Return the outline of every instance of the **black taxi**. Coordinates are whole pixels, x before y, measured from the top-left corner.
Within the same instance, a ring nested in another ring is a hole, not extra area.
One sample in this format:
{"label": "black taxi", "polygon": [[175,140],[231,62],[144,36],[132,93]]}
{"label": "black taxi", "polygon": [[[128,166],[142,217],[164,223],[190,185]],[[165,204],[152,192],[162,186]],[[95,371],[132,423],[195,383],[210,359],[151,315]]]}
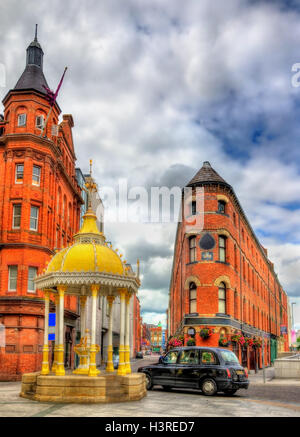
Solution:
{"label": "black taxi", "polygon": [[247,389],[249,385],[248,375],[247,370],[241,366],[237,357],[232,351],[224,348],[197,347],[193,347],[180,347],[172,349],[165,355],[160,358],[158,363],[145,366],[139,368],[137,372],[143,372],[146,376],[148,390],[152,389],[153,385],[160,385],[166,390],[173,388],[193,388],[200,389],[204,395],[209,396],[215,395],[218,392],[224,392],[225,394],[232,395],[239,389]]}

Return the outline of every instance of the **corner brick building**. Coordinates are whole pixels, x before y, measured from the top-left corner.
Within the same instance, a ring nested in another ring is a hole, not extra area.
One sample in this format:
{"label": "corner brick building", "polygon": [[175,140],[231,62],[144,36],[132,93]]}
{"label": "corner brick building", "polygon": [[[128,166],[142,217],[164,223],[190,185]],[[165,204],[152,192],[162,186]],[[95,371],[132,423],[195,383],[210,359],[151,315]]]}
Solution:
{"label": "corner brick building", "polygon": [[[48,87],[43,71],[43,51],[36,38],[27,49],[26,68],[14,88],[9,91],[3,99],[4,117],[0,117],[0,324],[5,326],[5,347],[0,347],[0,380],[9,380],[20,379],[22,373],[36,371],[41,369],[44,319],[44,303],[41,292],[35,289],[33,280],[37,273],[41,273],[54,251],[68,245],[79,227],[81,199],[80,188],[75,177],[75,156],[72,135],[73,120],[71,115],[63,115],[60,125],[58,120],[61,110],[56,102],[53,108],[47,126],[41,137],[42,128],[50,108],[44,86]],[[66,297],[65,302],[65,334],[66,348],[65,365],[72,366],[73,355],[72,350],[75,334],[75,322],[78,316],[76,297]],[[54,311],[53,301],[49,309]]]}
{"label": "corner brick building", "polygon": [[[196,345],[218,347],[220,340],[228,343],[227,347],[234,351],[243,365],[249,369],[256,369],[262,367],[262,353],[264,349],[265,365],[270,364],[276,356],[278,351],[289,351],[288,336],[285,332],[288,327],[288,298],[277,277],[272,262],[268,259],[267,251],[259,242],[245,214],[233,189],[211,166],[209,162],[204,162],[203,166],[186,187],[191,187],[192,195],[189,201],[190,215],[178,223],[175,245],[169,296],[168,321],[168,336],[184,335],[186,344],[188,338],[193,338]],[[204,226],[200,233],[187,232],[186,224],[201,211],[197,211],[196,189],[203,189],[203,212]],[[250,340],[244,344],[234,340],[239,335]],[[264,342],[264,348],[250,344],[253,340]],[[206,328],[209,333],[208,338],[204,338]]]}

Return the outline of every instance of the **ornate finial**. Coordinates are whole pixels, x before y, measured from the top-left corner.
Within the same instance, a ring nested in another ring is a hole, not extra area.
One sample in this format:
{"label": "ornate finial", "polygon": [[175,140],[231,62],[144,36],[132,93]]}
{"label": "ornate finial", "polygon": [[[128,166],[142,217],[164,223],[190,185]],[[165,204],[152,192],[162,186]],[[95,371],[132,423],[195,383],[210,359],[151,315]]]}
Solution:
{"label": "ornate finial", "polygon": [[138,258],[137,260],[137,276],[139,279],[140,271],[140,262]]}
{"label": "ornate finial", "polygon": [[92,176],[92,159],[90,159],[90,176]]}
{"label": "ornate finial", "polygon": [[92,192],[97,190],[97,186],[95,182],[93,180],[91,176],[92,174],[92,160],[90,160],[90,175],[86,183],[85,184],[86,189],[87,187],[88,195],[88,209],[91,210],[92,208],[92,204],[91,200]]}
{"label": "ornate finial", "polygon": [[35,32],[35,36],[34,41],[37,41],[37,34],[38,24],[36,24]]}

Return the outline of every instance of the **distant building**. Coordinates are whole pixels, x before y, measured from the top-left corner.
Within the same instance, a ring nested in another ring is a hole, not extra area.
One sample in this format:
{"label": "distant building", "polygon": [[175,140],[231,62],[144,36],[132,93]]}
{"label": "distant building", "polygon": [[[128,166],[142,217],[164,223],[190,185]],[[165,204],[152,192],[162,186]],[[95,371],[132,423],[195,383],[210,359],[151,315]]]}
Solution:
{"label": "distant building", "polygon": [[160,321],[158,324],[159,325],[154,325],[150,328],[151,338],[151,345],[152,351],[156,352],[160,352],[162,347],[162,326]]}

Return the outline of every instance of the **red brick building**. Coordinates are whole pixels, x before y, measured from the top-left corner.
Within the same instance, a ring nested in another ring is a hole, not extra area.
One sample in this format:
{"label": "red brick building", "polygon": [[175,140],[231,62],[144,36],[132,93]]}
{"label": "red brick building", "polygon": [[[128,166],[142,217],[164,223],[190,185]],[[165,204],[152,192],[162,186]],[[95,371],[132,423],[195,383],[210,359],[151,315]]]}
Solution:
{"label": "red brick building", "polygon": [[[232,187],[211,167],[209,162],[204,162],[203,166],[187,186],[192,188],[192,196],[189,201],[190,216],[178,223],[170,288],[170,296],[168,312],[168,336],[184,335],[186,344],[188,338],[192,338],[196,345],[216,347],[223,342],[236,353],[242,364],[250,369],[255,369],[262,366],[262,353],[264,349],[265,364],[269,364],[276,356],[278,350],[288,350],[288,338],[286,334],[281,335],[281,327],[288,327],[287,296],[279,282],[272,263],[267,256],[267,250],[261,246],[246,216]],[[186,223],[202,211],[197,211],[196,192],[198,187],[204,191],[204,227],[200,233],[186,233]],[[259,345],[264,341],[264,348]]]}
{"label": "red brick building", "polygon": [[133,348],[133,356],[135,357],[136,353],[140,351],[141,351],[142,331],[142,320],[140,312],[140,302],[138,297],[134,293],[133,298],[133,342],[132,340]]}
{"label": "red brick building", "polygon": [[[9,91],[3,99],[4,117],[0,117],[0,323],[4,324],[6,337],[5,348],[0,348],[0,380],[20,379],[22,373],[35,371],[41,369],[44,317],[44,304],[40,290],[35,290],[33,278],[43,270],[55,249],[68,245],[79,226],[81,199],[80,190],[75,177],[75,157],[72,135],[73,120],[71,115],[63,115],[63,120],[60,124],[58,119],[61,112],[57,102],[54,106],[45,131],[41,134],[41,129],[50,108],[44,86],[48,86],[43,71],[43,51],[36,38],[27,49],[26,68],[14,88]],[[67,297],[65,304],[66,330],[66,365],[72,365],[72,349],[75,333],[75,321],[78,316],[76,298]]]}

